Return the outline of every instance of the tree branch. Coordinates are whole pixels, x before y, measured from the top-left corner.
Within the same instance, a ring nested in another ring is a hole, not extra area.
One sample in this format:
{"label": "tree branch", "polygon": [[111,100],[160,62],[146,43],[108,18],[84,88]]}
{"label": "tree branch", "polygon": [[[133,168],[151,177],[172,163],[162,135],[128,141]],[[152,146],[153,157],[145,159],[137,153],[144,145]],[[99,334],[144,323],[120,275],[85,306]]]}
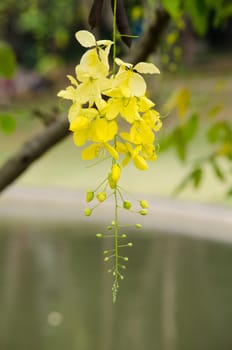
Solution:
{"label": "tree branch", "polygon": [[0,192],[2,191],[22,174],[30,165],[51,148],[64,138],[69,135],[68,126],[69,128],[69,123],[67,118],[60,118],[51,124],[46,128],[39,132],[24,144],[21,149],[10,158],[6,162],[0,169]]}
{"label": "tree branch", "polygon": [[151,22],[146,31],[139,41],[134,47],[131,53],[127,58],[127,61],[133,64],[135,64],[139,62],[146,61],[149,55],[157,50],[160,40],[168,24],[170,19],[170,15],[161,7],[157,7],[155,12],[155,21]]}

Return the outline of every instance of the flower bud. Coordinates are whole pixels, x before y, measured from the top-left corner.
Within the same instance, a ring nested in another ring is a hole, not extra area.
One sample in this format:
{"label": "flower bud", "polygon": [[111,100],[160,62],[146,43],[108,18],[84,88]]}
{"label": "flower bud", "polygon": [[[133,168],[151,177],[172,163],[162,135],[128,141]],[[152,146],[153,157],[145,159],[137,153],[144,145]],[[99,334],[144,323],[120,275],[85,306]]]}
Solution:
{"label": "flower bud", "polygon": [[142,225],[141,224],[137,224],[134,226],[138,229],[142,228]]}
{"label": "flower bud", "polygon": [[91,202],[94,198],[94,192],[92,191],[87,191],[86,194],[86,202]]}
{"label": "flower bud", "polygon": [[97,233],[96,236],[98,238],[102,238],[103,237],[102,233]]}
{"label": "flower bud", "polygon": [[116,187],[116,182],[112,179],[112,175],[111,172],[108,176],[108,182],[111,189],[115,189]]}
{"label": "flower bud", "polygon": [[123,208],[129,210],[130,209],[132,205],[130,201],[125,200],[123,203]]}
{"label": "flower bud", "polygon": [[117,183],[120,177],[121,169],[119,164],[116,163],[112,165],[111,172],[111,177],[114,182]]}
{"label": "flower bud", "polygon": [[140,214],[144,216],[147,215],[147,210],[145,209],[143,209],[139,211]]}
{"label": "flower bud", "polygon": [[145,200],[140,200],[140,205],[143,209],[147,209],[149,206],[147,201]]}
{"label": "flower bud", "polygon": [[99,194],[98,192],[96,196],[99,202],[104,202],[106,198],[107,197],[105,192],[99,192]]}
{"label": "flower bud", "polygon": [[85,208],[84,213],[85,216],[91,216],[93,209],[89,208]]}
{"label": "flower bud", "polygon": [[124,257],[124,259],[123,257],[124,261],[128,261],[129,260],[128,257]]}
{"label": "flower bud", "polygon": [[128,247],[132,247],[133,245],[132,241],[131,243],[130,241],[128,244]]}

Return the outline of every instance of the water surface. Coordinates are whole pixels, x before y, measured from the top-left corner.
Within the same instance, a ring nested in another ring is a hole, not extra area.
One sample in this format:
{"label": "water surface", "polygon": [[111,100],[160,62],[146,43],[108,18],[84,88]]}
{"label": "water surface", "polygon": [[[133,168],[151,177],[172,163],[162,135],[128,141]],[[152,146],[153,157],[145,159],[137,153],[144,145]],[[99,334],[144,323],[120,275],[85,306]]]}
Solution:
{"label": "water surface", "polygon": [[117,305],[112,305],[111,294],[111,277],[107,274],[102,253],[106,242],[95,239],[95,233],[101,228],[97,225],[92,226],[67,224],[45,224],[23,220],[16,222],[7,220],[0,223],[0,349],[7,350],[125,350],[131,349],[136,350],[148,349],[165,350],[232,350],[232,246],[216,243],[166,235],[153,232],[134,231],[129,234],[134,244],[133,248],[125,252],[129,258],[128,266],[125,276],[125,280],[121,282]]}

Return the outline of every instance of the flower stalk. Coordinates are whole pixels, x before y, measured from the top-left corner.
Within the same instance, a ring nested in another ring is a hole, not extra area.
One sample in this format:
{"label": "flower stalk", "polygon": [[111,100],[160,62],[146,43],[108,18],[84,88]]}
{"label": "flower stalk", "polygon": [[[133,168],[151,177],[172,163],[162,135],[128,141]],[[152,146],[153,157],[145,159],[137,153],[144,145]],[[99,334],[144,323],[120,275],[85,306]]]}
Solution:
{"label": "flower stalk", "polygon": [[[95,159],[102,161],[110,161],[109,172],[94,190],[89,189],[86,193],[86,202],[92,207],[87,207],[84,211],[85,216],[91,216],[94,210],[105,202],[112,196],[114,203],[113,221],[105,229],[111,233],[96,233],[97,238],[112,238],[112,248],[104,252],[104,261],[113,265],[108,270],[113,276],[112,296],[114,304],[117,298],[120,280],[125,279],[120,270],[127,267],[120,262],[128,262],[128,257],[121,254],[121,249],[133,246],[132,242],[123,244],[127,238],[127,233],[120,232],[126,227],[131,225],[119,225],[119,210],[134,211],[131,201],[127,199],[128,194],[119,184],[121,173],[130,161],[138,170],[148,170],[148,161],[155,161],[157,156],[154,144],[156,134],[160,129],[162,125],[159,114],[155,109],[155,104],[146,95],[147,86],[143,74],[159,74],[159,69],[152,63],[141,62],[135,65],[123,61],[116,57],[117,51],[117,0],[113,1],[113,40],[96,40],[93,34],[83,29],[76,33],[76,39],[86,50],[75,69],[75,77],[69,75],[68,78],[71,84],[66,89],[59,92],[58,96],[65,99],[72,100],[68,115],[69,121],[69,128],[73,135],[74,144],[78,147],[83,147],[81,158],[86,161],[91,161]],[[137,213],[141,215],[147,215],[148,202],[143,199],[137,202],[138,208]],[[113,47],[113,63],[112,70],[110,69],[109,58],[111,47]],[[134,228],[141,229],[141,224],[134,224]],[[93,24],[96,19],[91,17]]]}

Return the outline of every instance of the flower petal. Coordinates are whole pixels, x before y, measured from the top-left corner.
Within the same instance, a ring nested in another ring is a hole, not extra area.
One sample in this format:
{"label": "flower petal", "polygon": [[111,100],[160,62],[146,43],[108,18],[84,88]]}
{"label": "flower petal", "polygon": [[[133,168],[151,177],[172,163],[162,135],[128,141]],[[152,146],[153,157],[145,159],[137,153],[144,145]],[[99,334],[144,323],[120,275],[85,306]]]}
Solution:
{"label": "flower petal", "polygon": [[126,67],[131,69],[133,66],[132,64],[124,62],[124,61],[119,58],[115,58],[115,63],[119,66]]}
{"label": "flower petal", "polygon": [[129,87],[132,95],[139,97],[144,95],[146,91],[146,84],[144,79],[143,78],[143,77],[136,73],[134,73],[130,76],[129,83]]}
{"label": "flower petal", "polygon": [[81,155],[83,160],[90,160],[98,156],[99,146],[100,145],[94,144],[93,144],[89,146],[83,150]]}
{"label": "flower petal", "polygon": [[84,30],[79,30],[81,31],[76,32],[75,36],[77,40],[82,46],[87,48],[92,47],[96,45],[96,41],[94,35],[88,31]]}
{"label": "flower petal", "polygon": [[119,156],[118,153],[115,148],[110,145],[111,144],[105,143],[104,142],[104,146],[105,148],[115,160],[118,160]]}
{"label": "flower petal", "polygon": [[144,158],[140,155],[137,155],[137,156],[133,158],[134,165],[140,170],[146,170],[148,169],[148,165]]}
{"label": "flower petal", "polygon": [[141,62],[137,64],[136,64],[133,69],[134,70],[140,73],[147,74],[160,74],[160,71],[154,64],[145,62]]}

